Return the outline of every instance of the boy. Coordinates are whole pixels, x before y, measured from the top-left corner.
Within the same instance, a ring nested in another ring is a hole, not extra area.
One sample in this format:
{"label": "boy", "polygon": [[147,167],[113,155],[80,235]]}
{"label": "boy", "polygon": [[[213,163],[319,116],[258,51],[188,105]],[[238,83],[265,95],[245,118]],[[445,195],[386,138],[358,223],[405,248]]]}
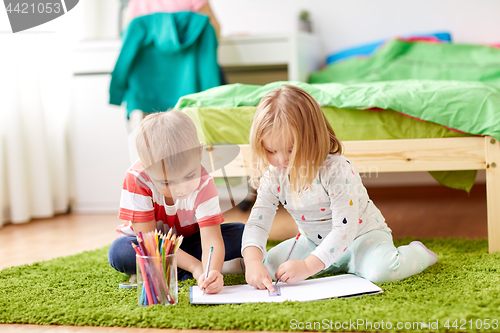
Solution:
{"label": "boy", "polygon": [[[111,246],[108,255],[108,260],[111,266],[121,272],[132,275],[136,273],[136,264],[135,253],[130,242],[138,243],[135,236],[141,231],[143,234],[157,229],[167,234],[171,227],[177,235],[183,235],[184,239],[177,253],[178,271],[179,281],[194,277],[200,287],[207,293],[218,293],[222,289],[223,283],[222,271],[224,262],[224,273],[242,273],[241,240],[244,227],[244,223],[230,223],[224,224],[216,188],[212,178],[201,165],[201,157],[203,144],[198,141],[195,125],[187,115],[178,111],[169,111],[149,115],[142,122],[136,134],[136,143],[139,160],[134,163],[127,172],[124,182],[120,205],[119,219],[127,221],[115,229],[123,236],[115,240]],[[208,277],[205,281],[205,271],[210,247],[214,249]]]}

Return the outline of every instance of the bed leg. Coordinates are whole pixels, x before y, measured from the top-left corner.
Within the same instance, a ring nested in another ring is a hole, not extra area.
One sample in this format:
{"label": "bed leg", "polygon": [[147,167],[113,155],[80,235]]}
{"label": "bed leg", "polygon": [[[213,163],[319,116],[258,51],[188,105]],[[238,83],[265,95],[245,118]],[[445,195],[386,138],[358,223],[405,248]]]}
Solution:
{"label": "bed leg", "polygon": [[486,151],[486,180],[487,202],[488,235],[489,253],[500,251],[500,145],[499,141],[492,137],[489,136],[485,137]]}

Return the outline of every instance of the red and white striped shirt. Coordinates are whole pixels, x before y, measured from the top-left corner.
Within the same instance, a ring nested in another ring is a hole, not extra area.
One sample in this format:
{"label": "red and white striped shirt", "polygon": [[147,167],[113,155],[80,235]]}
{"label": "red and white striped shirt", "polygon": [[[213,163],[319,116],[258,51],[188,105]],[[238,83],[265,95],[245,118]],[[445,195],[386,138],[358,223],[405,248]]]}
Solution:
{"label": "red and white striped shirt", "polygon": [[197,232],[200,227],[218,225],[224,222],[220,208],[217,190],[213,179],[202,166],[201,171],[200,183],[197,189],[186,198],[177,200],[173,206],[166,205],[162,194],[158,191],[138,160],[127,171],[123,185],[120,204],[119,218],[127,221],[115,229],[118,233],[124,235],[135,236],[131,222],[137,223],[155,220],[157,229],[165,233],[173,227],[177,235],[189,236]]}

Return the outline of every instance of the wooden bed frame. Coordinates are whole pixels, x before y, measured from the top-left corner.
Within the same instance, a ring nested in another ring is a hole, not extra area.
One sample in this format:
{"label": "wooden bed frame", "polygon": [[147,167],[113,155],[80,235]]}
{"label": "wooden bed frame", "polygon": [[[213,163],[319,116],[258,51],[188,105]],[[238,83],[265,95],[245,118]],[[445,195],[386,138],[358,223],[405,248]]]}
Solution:
{"label": "wooden bed frame", "polygon": [[[344,141],[345,153],[344,155],[352,161],[360,173],[367,172],[401,172],[424,171],[469,170],[486,170],[487,204],[488,234],[489,253],[500,251],[500,143],[491,136],[479,137],[444,138],[432,139],[406,139],[362,141]],[[250,153],[248,145],[240,145],[240,153],[234,160],[225,167],[210,173],[215,177],[239,177],[248,175],[247,169],[250,164]],[[213,146],[205,149],[218,153],[214,156],[224,156],[225,146]]]}

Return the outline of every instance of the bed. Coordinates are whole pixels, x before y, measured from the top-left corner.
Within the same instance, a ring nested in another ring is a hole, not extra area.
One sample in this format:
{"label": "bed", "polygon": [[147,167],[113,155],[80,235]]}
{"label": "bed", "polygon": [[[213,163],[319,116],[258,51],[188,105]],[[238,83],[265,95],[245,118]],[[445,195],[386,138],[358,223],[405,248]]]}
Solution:
{"label": "bed", "polygon": [[[473,80],[402,79],[313,84],[298,82],[276,82],[263,86],[257,86],[236,84],[218,87],[201,93],[186,96],[180,99],[176,106],[188,114],[196,123],[201,139],[205,142],[212,159],[222,159],[211,171],[214,177],[235,177],[248,175],[247,171],[250,166],[248,135],[251,122],[257,103],[266,92],[284,83],[297,85],[309,92],[320,104],[337,135],[345,145],[345,155],[353,161],[360,173],[429,171],[443,185],[468,191],[472,187],[477,170],[486,170],[488,234],[489,252],[500,251],[500,144],[500,85],[495,80],[500,83],[500,63],[486,67],[488,82]],[[480,69],[474,72],[479,75]]]}

